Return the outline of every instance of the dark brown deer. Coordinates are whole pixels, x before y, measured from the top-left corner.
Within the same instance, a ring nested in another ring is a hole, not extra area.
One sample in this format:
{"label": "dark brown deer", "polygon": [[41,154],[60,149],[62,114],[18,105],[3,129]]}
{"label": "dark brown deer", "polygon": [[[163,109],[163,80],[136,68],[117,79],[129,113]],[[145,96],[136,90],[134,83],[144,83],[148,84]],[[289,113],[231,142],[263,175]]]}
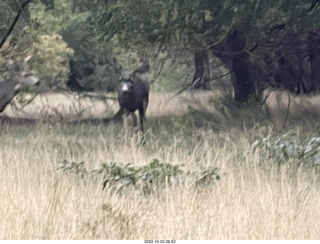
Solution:
{"label": "dark brown deer", "polygon": [[9,66],[10,76],[9,78],[5,80],[0,82],[0,111],[1,113],[14,97],[22,88],[35,85],[39,82],[39,79],[33,74],[29,71],[27,64],[27,61],[33,56],[27,56],[25,59],[23,64],[21,65],[15,60],[10,60]]}
{"label": "dark brown deer", "polygon": [[139,115],[140,129],[143,133],[144,129],[144,125],[145,113],[148,105],[149,99],[149,86],[134,74],[142,72],[137,72],[138,68],[127,78],[122,80],[118,88],[118,100],[120,108],[114,117],[117,120],[121,119],[124,113],[128,115],[131,114],[133,119],[133,126],[137,126],[137,118],[134,111],[139,110]]}

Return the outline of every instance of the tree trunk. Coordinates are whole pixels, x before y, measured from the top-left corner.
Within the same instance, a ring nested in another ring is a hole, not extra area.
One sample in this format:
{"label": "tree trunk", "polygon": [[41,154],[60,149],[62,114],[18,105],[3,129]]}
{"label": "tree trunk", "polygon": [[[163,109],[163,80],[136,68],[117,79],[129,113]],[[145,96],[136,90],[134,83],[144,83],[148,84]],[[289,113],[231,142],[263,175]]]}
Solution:
{"label": "tree trunk", "polygon": [[241,34],[236,30],[231,34],[227,37],[227,44],[230,58],[231,77],[234,90],[234,98],[236,102],[243,103],[247,101],[249,97],[254,91],[254,85],[250,79],[249,64],[249,55],[244,51],[246,46],[246,38],[245,34]]}
{"label": "tree trunk", "polygon": [[314,91],[319,91],[320,89],[320,71],[319,67],[320,61],[320,44],[317,37],[313,38],[311,38],[311,34],[310,34],[308,42],[308,51],[310,63],[310,79],[313,84],[313,87]]}
{"label": "tree trunk", "polygon": [[209,61],[208,52],[204,50],[198,51],[200,50],[196,50],[194,54],[194,59],[195,71],[194,76],[192,82],[192,88],[195,89],[199,89],[210,90],[210,72]]}

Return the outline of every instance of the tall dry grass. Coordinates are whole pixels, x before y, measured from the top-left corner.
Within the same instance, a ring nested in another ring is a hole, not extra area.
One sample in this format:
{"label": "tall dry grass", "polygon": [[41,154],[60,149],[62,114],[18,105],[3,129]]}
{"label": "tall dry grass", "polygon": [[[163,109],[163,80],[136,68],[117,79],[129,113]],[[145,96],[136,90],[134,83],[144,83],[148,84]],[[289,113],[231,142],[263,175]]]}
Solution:
{"label": "tall dry grass", "polygon": [[[141,146],[139,134],[117,124],[63,123],[36,123],[32,124],[8,123],[1,123],[0,160],[0,239],[320,239],[320,208],[319,173],[317,167],[307,167],[292,160],[279,165],[270,158],[261,158],[258,152],[250,153],[250,146],[254,139],[263,137],[271,133],[280,133],[271,126],[267,127],[257,124],[250,127],[243,121],[228,127],[220,125],[221,129],[217,131],[217,126],[200,126],[188,117],[193,114],[180,114],[177,110],[181,108],[177,99],[170,104],[156,105],[164,102],[160,96],[150,108],[146,134],[146,144]],[[103,163],[116,162],[141,166],[149,163],[154,159],[174,165],[180,165],[184,172],[196,172],[203,168],[212,166],[218,168],[221,179],[210,186],[196,186],[192,180],[173,186],[167,184],[147,195],[139,194],[112,194],[107,186],[103,191],[101,181],[88,177],[84,177],[57,169],[60,161],[83,162],[88,170],[96,169]],[[319,133],[309,128],[300,126],[301,135],[307,137]],[[176,115],[165,111],[165,106],[176,107]],[[34,117],[39,118],[41,114],[34,113]]]}

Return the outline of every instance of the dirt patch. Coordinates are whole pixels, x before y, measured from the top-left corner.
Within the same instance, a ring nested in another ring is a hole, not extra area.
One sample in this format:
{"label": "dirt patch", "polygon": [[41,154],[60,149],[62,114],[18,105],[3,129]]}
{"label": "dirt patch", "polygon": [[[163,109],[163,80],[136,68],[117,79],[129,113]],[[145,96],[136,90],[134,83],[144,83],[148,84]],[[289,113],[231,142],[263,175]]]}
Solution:
{"label": "dirt patch", "polygon": [[[21,121],[35,120],[45,122],[79,121],[77,120],[92,121],[96,119],[99,121],[108,122],[116,112],[120,108],[116,99],[116,94],[108,94],[109,99],[103,101],[96,98],[94,96],[90,97],[80,96],[75,93],[48,93],[39,95],[29,104],[22,109],[17,109],[13,106],[8,106],[2,114],[5,118],[3,120],[8,121],[9,118],[21,119]],[[151,93],[150,95],[149,104],[146,113],[146,117],[159,117],[167,115],[172,115],[186,110],[190,106],[196,107],[200,108],[206,104],[211,94],[210,92],[200,92],[193,95],[187,93],[177,96],[171,93]]]}
{"label": "dirt patch", "polygon": [[[77,122],[81,121],[87,123],[107,123],[111,121],[113,116],[119,108],[115,93],[105,95],[109,98],[103,101],[98,99],[93,96],[89,97],[81,96],[75,93],[47,93],[39,95],[29,104],[22,109],[17,109],[13,106],[8,106],[0,116],[0,123],[8,123],[21,124],[41,122]],[[175,95],[172,93],[150,93],[149,104],[146,113],[146,118],[156,118],[178,114],[187,110],[189,106],[201,110],[212,111],[213,107],[208,102],[214,92],[198,92],[194,94],[186,93]],[[266,105],[275,124],[281,125],[284,121],[287,115],[292,118],[299,114],[303,113],[309,116],[320,116],[320,95],[296,96],[280,91],[266,92]]]}
{"label": "dirt patch", "polygon": [[274,91],[265,94],[268,94],[266,101],[267,108],[268,108],[273,120],[275,124],[279,125],[285,122],[286,118],[297,119],[306,119],[309,117],[316,118],[320,118],[320,94],[307,95],[303,95],[297,96],[284,91]]}

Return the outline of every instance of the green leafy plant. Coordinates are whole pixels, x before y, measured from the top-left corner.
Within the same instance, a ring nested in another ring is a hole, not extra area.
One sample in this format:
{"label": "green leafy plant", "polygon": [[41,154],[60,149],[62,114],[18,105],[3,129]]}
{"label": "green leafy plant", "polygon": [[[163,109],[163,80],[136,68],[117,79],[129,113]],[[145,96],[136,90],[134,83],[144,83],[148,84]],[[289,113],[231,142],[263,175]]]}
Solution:
{"label": "green leafy plant", "polygon": [[289,132],[284,134],[273,137],[270,135],[260,140],[255,141],[251,146],[252,153],[259,150],[260,154],[269,158],[275,158],[278,163],[282,163],[290,159],[296,159],[303,163],[308,163],[314,165],[320,164],[320,137],[313,137],[310,139],[303,142],[302,143],[297,133],[293,132]]}
{"label": "green leafy plant", "polygon": [[164,183],[167,179],[169,183],[174,184],[178,182],[179,180],[179,176],[183,174],[183,172],[178,165],[174,165],[161,163],[158,159],[154,159],[149,165],[141,167],[139,170],[140,178],[145,181],[152,183]]}
{"label": "green leafy plant", "polygon": [[[69,63],[70,58],[73,56],[74,50],[66,45],[68,44],[63,40],[61,35],[56,34],[52,35],[39,35],[33,44],[32,48],[32,52],[35,54],[32,60],[30,60],[32,66],[36,72],[41,77],[48,77],[47,82],[51,83],[45,85],[49,86],[64,87],[68,78],[70,72]],[[51,62],[47,62],[48,59]]]}
{"label": "green leafy plant", "polygon": [[138,172],[134,167],[129,164],[127,164],[124,166],[114,163],[109,164],[103,163],[105,164],[102,164],[100,169],[94,171],[95,173],[103,176],[103,189],[108,185],[111,187],[116,188],[119,183],[120,187],[116,190],[119,192],[126,187],[130,185],[135,185],[137,180],[137,176],[136,176]]}
{"label": "green leafy plant", "polygon": [[171,186],[184,183],[187,177],[195,177],[191,179],[195,182],[195,186],[204,185],[209,185],[220,179],[219,173],[217,168],[213,167],[203,169],[199,172],[195,172],[192,174],[184,172],[179,165],[173,165],[165,163],[161,163],[158,159],[153,159],[153,161],[145,166],[135,167],[130,164],[122,164],[113,162],[109,164],[107,163],[102,164],[99,168],[88,172],[84,166],[84,162],[77,163],[64,160],[59,165],[58,169],[75,174],[80,175],[82,179],[85,176],[98,177],[102,182],[102,189],[108,187],[112,193],[122,194],[126,190],[141,191],[144,195],[149,194],[156,189],[160,189],[166,186]]}
{"label": "green leafy plant", "polygon": [[145,166],[139,167],[134,167],[130,164],[123,165],[114,163],[108,164],[103,164],[95,173],[102,175],[103,179],[103,187],[104,189],[107,185],[113,189],[111,190],[119,193],[126,188],[129,187],[141,188],[145,192],[151,192],[151,188],[154,186],[158,186],[165,183],[167,179],[168,184],[175,184],[180,181],[179,177],[183,172],[178,165],[173,166],[169,164],[160,163],[160,160],[154,159],[151,163]]}

